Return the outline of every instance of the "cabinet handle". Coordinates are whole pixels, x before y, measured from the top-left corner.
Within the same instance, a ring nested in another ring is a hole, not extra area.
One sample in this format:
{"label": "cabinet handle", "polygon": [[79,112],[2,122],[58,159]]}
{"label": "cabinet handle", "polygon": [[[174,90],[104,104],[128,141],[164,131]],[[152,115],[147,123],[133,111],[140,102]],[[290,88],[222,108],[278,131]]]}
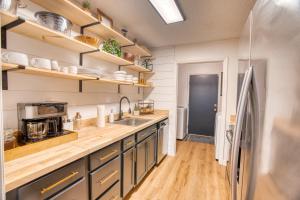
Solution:
{"label": "cabinet handle", "polygon": [[80,173],[78,172],[72,172],[70,175],[60,180],[46,188],[44,188],[39,192],[42,194],[43,194],[51,190],[67,181],[72,178],[78,174]]}
{"label": "cabinet handle", "polygon": [[115,150],[105,156],[104,157],[100,157],[100,161],[101,161],[105,160],[113,155],[119,151],[117,150]]}
{"label": "cabinet handle", "polygon": [[127,143],[126,146],[132,145],[134,142],[135,141],[131,141]]}
{"label": "cabinet handle", "polygon": [[99,181],[99,182],[101,185],[106,183],[108,181],[114,176],[118,173],[118,170],[115,170],[114,172],[104,178]]}

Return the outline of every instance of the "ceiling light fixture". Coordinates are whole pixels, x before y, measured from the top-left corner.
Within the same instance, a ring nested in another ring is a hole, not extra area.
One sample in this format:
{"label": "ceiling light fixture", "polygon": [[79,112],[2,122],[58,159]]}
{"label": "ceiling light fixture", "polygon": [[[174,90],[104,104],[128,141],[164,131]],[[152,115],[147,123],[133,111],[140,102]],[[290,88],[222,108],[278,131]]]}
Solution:
{"label": "ceiling light fixture", "polygon": [[152,5],[156,10],[165,22],[168,24],[184,21],[184,18],[182,14],[179,9],[178,4],[177,6],[176,0],[149,0]]}

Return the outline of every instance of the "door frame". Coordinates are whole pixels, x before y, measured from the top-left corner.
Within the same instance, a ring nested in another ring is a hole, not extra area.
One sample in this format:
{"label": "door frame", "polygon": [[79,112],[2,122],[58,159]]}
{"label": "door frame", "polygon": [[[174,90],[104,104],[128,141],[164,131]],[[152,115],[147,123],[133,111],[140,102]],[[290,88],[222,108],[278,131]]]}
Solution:
{"label": "door frame", "polygon": [[[219,112],[220,91],[221,83],[220,85],[221,79],[221,72],[217,74],[210,74],[204,73],[206,74],[198,73],[188,73],[187,76],[187,96],[185,97],[186,101],[187,103],[188,101],[187,112],[187,130],[186,130],[189,135],[188,131],[189,121],[189,112],[190,104],[189,106],[190,90],[190,76],[195,75],[218,75],[218,97],[217,108],[217,112]],[[223,66],[222,69],[223,71]]]}
{"label": "door frame", "polygon": [[[226,134],[225,133],[227,121],[226,122],[227,111],[228,87],[228,62],[229,58],[227,55],[225,58],[205,59],[187,60],[186,62],[185,60],[176,62],[176,92],[176,97],[178,96],[178,71],[179,65],[187,64],[202,63],[221,62],[223,63],[222,72],[223,70],[222,87],[222,103],[221,101],[222,108],[221,121],[222,121],[220,133],[220,138],[222,139],[222,143],[220,144],[220,148],[222,151],[219,157],[219,161],[218,161],[220,165],[226,166],[229,158],[229,145],[230,145],[226,138]],[[177,116],[175,113],[175,129],[177,132]],[[175,147],[175,152],[176,150],[176,136],[174,139]],[[178,103],[176,98],[176,105],[175,109],[177,109]]]}

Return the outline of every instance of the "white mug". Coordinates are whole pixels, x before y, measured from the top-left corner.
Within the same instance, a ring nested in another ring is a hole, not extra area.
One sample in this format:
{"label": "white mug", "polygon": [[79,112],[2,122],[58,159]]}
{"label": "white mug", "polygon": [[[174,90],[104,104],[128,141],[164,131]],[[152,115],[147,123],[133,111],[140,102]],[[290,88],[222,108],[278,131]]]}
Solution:
{"label": "white mug", "polygon": [[26,54],[15,52],[3,52],[2,55],[2,61],[8,63],[16,64],[21,65],[28,66],[28,56]]}
{"label": "white mug", "polygon": [[49,59],[41,58],[32,58],[31,61],[31,65],[34,67],[40,68],[47,69],[51,70],[51,61]]}
{"label": "white mug", "polygon": [[78,67],[76,66],[69,66],[69,73],[73,74],[77,74],[78,72]]}
{"label": "white mug", "polygon": [[69,68],[67,67],[62,67],[61,70],[63,73],[69,73]]}
{"label": "white mug", "polygon": [[51,63],[51,69],[55,71],[60,71],[60,68],[58,62],[56,60],[52,60]]}

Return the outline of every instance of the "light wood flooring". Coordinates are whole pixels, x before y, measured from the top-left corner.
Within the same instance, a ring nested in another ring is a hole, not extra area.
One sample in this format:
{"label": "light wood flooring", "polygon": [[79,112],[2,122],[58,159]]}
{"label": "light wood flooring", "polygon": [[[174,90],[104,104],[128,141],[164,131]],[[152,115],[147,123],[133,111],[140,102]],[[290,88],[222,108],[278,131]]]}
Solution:
{"label": "light wood flooring", "polygon": [[175,157],[168,157],[157,167],[153,170],[140,186],[136,188],[136,189],[128,199],[131,200],[228,200],[228,195],[225,177],[225,167],[219,165],[214,157],[214,145],[195,142],[183,141],[185,142],[177,142],[177,153]]}

